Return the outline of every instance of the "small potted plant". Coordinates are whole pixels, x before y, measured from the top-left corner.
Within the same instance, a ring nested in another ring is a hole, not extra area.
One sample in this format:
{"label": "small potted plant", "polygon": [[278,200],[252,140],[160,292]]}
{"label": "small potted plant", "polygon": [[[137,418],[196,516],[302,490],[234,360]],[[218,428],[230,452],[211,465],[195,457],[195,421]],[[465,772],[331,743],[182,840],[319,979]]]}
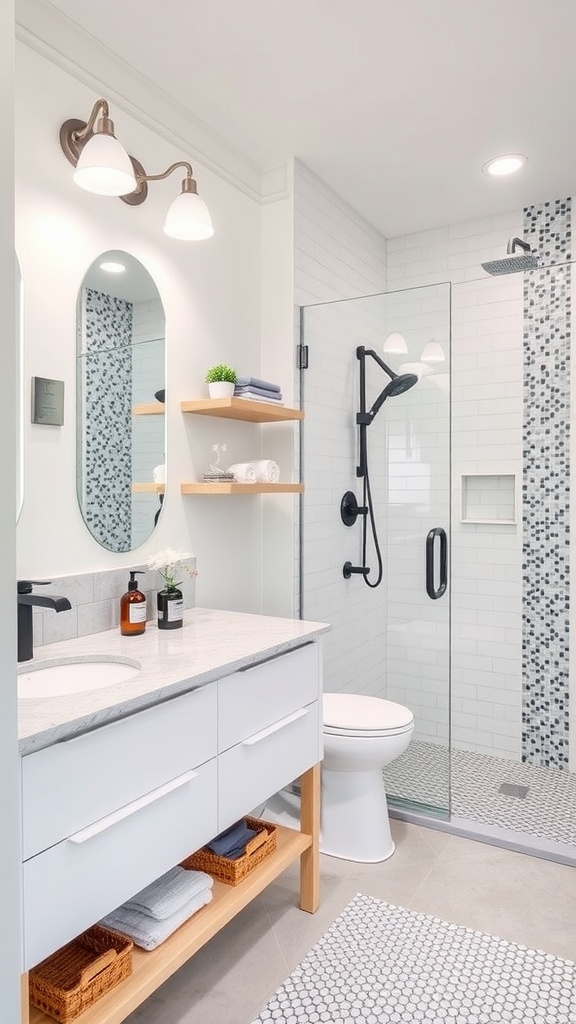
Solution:
{"label": "small potted plant", "polygon": [[208,369],[204,380],[208,383],[210,398],[220,398],[233,396],[235,385],[237,381],[237,375],[235,370],[225,364],[218,364]]}
{"label": "small potted plant", "polygon": [[187,573],[192,579],[198,575],[197,571],[189,567],[185,561],[191,557],[189,552],[169,548],[149,558],[147,564],[150,569],[156,570],[163,579],[166,587],[157,593],[158,621],[158,629],[170,629],[181,628],[183,624],[183,597],[182,592],[179,588],[182,576]]}

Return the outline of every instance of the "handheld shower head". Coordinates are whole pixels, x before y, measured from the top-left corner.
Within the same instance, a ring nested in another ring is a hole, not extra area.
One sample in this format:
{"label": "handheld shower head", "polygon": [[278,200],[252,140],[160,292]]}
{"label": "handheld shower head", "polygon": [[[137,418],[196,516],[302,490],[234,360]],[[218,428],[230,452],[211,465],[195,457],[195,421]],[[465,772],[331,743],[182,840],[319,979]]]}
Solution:
{"label": "handheld shower head", "polygon": [[389,397],[394,397],[403,393],[411,388],[417,383],[419,378],[416,374],[409,373],[397,374],[393,373],[393,378],[383,391],[383,400]]}
{"label": "handheld shower head", "polygon": [[[508,257],[499,260],[489,261],[481,264],[482,268],[489,274],[494,276],[503,275],[535,269],[539,266],[538,256],[532,250],[529,244],[518,238],[514,237],[508,241],[507,250]],[[522,255],[513,255],[518,245],[523,251]]]}
{"label": "handheld shower head", "polygon": [[369,355],[374,359],[390,378],[389,382],[380,393],[374,402],[369,412],[363,411],[367,423],[372,422],[385,400],[390,397],[394,397],[403,393],[411,388],[417,383],[419,378],[416,374],[408,373],[398,374],[389,367],[374,350],[366,349],[363,345],[356,348],[356,356],[361,362],[361,388],[364,394],[364,373],[365,357]]}

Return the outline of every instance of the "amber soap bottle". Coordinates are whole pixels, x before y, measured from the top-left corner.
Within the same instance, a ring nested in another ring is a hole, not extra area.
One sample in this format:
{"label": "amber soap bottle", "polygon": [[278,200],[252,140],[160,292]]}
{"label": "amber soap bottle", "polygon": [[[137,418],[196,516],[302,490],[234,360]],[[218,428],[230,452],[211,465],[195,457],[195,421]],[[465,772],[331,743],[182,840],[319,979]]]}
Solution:
{"label": "amber soap bottle", "polygon": [[123,636],[133,636],[143,634],[146,628],[146,611],[147,607],[146,596],[138,588],[138,583],[136,576],[144,571],[130,571],[130,577],[127,591],[122,597],[120,603],[120,631]]}

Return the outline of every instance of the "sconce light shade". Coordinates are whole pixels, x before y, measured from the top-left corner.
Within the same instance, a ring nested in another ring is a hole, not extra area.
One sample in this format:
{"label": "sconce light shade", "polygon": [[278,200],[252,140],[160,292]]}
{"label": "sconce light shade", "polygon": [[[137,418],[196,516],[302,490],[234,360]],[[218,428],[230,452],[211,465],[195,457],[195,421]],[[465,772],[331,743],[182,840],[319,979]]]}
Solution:
{"label": "sconce light shade", "polygon": [[421,361],[428,363],[440,363],[445,362],[445,354],[441,344],[433,340],[425,345],[421,355]]}
{"label": "sconce light shade", "polygon": [[80,187],[95,194],[110,196],[120,196],[129,194],[137,188],[137,182],[130,158],[124,148],[113,135],[97,132],[83,145],[73,177],[74,182]]}
{"label": "sconce light shade", "polygon": [[388,335],[383,344],[383,352],[386,354],[407,354],[408,351],[406,341],[404,337],[400,332],[395,331]]}
{"label": "sconce light shade", "polygon": [[182,240],[192,241],[208,239],[214,235],[214,230],[209,212],[205,203],[197,193],[192,191],[182,191],[172,203],[168,210],[164,227],[164,232],[171,237]]}

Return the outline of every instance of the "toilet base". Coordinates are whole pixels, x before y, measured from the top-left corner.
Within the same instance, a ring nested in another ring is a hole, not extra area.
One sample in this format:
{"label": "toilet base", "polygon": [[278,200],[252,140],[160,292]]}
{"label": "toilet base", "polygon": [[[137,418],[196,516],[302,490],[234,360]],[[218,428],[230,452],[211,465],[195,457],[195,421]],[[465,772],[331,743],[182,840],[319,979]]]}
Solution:
{"label": "toilet base", "polygon": [[386,797],[381,769],[356,772],[331,771],[322,767],[321,839],[320,848],[322,853],[342,859],[364,863],[379,863],[391,857],[395,849],[390,829]]}

